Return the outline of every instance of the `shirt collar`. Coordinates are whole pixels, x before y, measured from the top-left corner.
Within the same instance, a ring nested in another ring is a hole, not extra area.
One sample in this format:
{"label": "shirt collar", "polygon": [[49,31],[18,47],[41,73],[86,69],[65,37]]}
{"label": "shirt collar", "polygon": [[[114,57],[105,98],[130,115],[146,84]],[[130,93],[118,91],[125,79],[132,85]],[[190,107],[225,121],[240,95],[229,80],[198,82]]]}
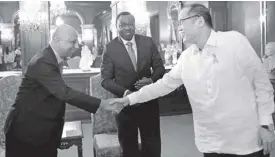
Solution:
{"label": "shirt collar", "polygon": [[125,45],[129,42],[132,42],[133,45],[135,45],[135,35],[133,35],[132,39],[129,41],[126,40],[121,37],[120,37],[124,45]]}
{"label": "shirt collar", "polygon": [[[216,47],[217,45],[217,33],[212,29],[209,37],[203,49],[207,47],[208,46]],[[193,50],[193,54],[198,54],[200,51],[197,45],[193,44],[192,48]]]}
{"label": "shirt collar", "polygon": [[51,46],[52,49],[56,57],[58,64],[59,64],[64,61],[53,47]]}
{"label": "shirt collar", "polygon": [[212,29],[209,37],[206,43],[207,46],[212,46],[216,47],[217,45],[217,33]]}

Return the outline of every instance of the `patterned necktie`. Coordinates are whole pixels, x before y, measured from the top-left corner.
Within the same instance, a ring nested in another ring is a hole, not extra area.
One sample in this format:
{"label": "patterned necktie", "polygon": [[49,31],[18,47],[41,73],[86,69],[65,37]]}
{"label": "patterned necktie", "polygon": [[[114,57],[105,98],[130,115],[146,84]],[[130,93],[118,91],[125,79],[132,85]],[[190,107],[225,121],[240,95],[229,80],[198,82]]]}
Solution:
{"label": "patterned necktie", "polygon": [[127,50],[130,57],[135,70],[136,72],[137,68],[137,65],[135,53],[134,49],[132,47],[132,42],[128,42],[126,43],[127,47]]}

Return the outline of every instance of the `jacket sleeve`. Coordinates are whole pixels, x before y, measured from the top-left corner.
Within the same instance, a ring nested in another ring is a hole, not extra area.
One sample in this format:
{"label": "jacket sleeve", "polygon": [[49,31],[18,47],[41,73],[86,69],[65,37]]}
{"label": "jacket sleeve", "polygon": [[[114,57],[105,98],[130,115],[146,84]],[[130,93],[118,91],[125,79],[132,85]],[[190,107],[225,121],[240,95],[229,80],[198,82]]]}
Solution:
{"label": "jacket sleeve", "polygon": [[151,78],[153,82],[155,82],[159,79],[162,78],[165,72],[165,70],[162,59],[161,58],[159,51],[158,52],[157,48],[152,39],[151,40],[152,44],[151,51],[152,55],[151,62],[151,66],[153,70],[153,72]]}
{"label": "jacket sleeve", "polygon": [[126,88],[118,84],[114,81],[115,76],[114,75],[114,65],[112,61],[112,59],[109,55],[109,52],[107,50],[107,46],[104,51],[103,56],[101,67],[101,74],[102,80],[101,84],[103,88],[115,95],[119,97],[123,97],[124,92],[127,90]]}
{"label": "jacket sleeve", "polygon": [[49,92],[57,98],[65,102],[82,109],[87,111],[91,113],[95,113],[97,110],[100,104],[101,100],[83,93],[75,90],[67,86],[61,76],[60,72],[58,71],[58,67],[55,65],[45,60],[39,60],[34,64],[29,66],[28,71],[29,71],[26,75],[34,79],[47,89]]}

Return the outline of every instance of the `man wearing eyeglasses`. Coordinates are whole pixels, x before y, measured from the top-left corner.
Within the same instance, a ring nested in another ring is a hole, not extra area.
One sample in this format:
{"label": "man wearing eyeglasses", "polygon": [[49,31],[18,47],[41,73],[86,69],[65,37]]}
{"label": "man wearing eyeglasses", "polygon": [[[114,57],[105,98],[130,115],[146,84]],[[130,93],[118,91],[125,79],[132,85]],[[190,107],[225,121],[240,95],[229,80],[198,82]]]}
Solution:
{"label": "man wearing eyeglasses", "polygon": [[204,5],[198,4],[193,4],[185,7],[180,11],[179,18],[180,31],[183,36],[183,43],[192,45],[182,53],[176,66],[161,79],[154,83],[140,89],[139,91],[126,96],[125,98],[113,100],[111,103],[119,103],[125,106],[145,102],[166,95],[184,83],[186,88],[192,108],[194,121],[195,139],[197,147],[204,155],[204,157],[267,157],[275,146],[274,125],[272,119],[272,114],[274,110],[273,93],[273,89],[271,84],[260,60],[255,51],[250,44],[246,37],[236,31],[222,32],[216,32],[213,30],[211,17],[209,11]]}
{"label": "man wearing eyeglasses", "polygon": [[[103,55],[103,60],[101,68],[102,82],[102,87],[109,91],[118,97],[122,97],[140,89],[142,87],[156,81],[162,77],[165,71],[162,60],[156,46],[153,42],[152,38],[135,34],[135,17],[128,12],[122,12],[117,16],[116,25],[119,36],[106,45],[105,51]],[[157,100],[154,100],[144,103],[149,105],[134,104],[133,106],[125,107],[116,117],[118,128],[118,137],[122,150],[123,157],[140,157],[140,153],[142,157],[160,157],[161,144],[160,137],[159,113]],[[138,141],[138,128],[140,132],[141,142],[141,150],[139,150]],[[151,74],[151,67],[153,72]]]}

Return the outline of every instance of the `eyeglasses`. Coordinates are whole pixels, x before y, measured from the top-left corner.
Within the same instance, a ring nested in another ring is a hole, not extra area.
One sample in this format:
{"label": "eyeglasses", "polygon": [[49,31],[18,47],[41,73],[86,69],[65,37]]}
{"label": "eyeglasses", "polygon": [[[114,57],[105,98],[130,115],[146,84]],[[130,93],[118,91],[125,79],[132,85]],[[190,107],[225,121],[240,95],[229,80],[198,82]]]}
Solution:
{"label": "eyeglasses", "polygon": [[130,28],[134,28],[135,25],[133,24],[127,24],[123,23],[118,26],[122,29],[123,29],[127,27],[128,26]]}
{"label": "eyeglasses", "polygon": [[178,24],[181,25],[182,25],[185,20],[190,19],[192,18],[202,16],[200,15],[196,14],[182,19],[180,19]]}

